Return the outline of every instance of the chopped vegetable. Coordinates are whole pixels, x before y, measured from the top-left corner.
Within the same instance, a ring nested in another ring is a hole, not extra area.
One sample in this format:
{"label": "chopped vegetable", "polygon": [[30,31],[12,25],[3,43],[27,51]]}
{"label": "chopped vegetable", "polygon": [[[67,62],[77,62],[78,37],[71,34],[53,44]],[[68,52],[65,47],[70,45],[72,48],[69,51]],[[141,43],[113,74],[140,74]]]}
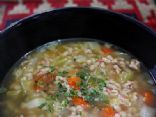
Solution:
{"label": "chopped vegetable", "polygon": [[155,104],[153,104],[154,102],[154,94],[150,91],[146,91],[146,93],[145,91],[143,95],[144,97],[144,101],[146,104],[151,106]]}
{"label": "chopped vegetable", "polygon": [[52,72],[56,69],[55,68],[52,64],[50,67],[50,72]]}
{"label": "chopped vegetable", "polygon": [[[49,112],[53,112],[54,110],[54,102],[56,101],[56,97],[54,96],[48,96],[39,102],[37,102],[38,100],[37,99],[33,101],[35,102],[37,107],[41,109],[45,110]],[[32,104],[31,103],[31,105],[32,105]]]}
{"label": "chopped vegetable", "polygon": [[37,107],[41,108],[39,109],[41,109],[46,106],[46,103],[43,103]]}
{"label": "chopped vegetable", "polygon": [[126,82],[132,80],[133,80],[134,76],[133,78],[133,72],[130,70],[129,70],[122,72],[120,75],[120,77],[121,81]]}
{"label": "chopped vegetable", "polygon": [[85,80],[88,79],[89,75],[90,76],[88,68],[84,68],[80,70],[77,74],[77,77],[78,75],[81,79]]}
{"label": "chopped vegetable", "polygon": [[65,107],[68,105],[69,101],[66,99],[64,99],[61,104],[64,108]]}
{"label": "chopped vegetable", "polygon": [[41,98],[37,98],[33,99],[25,104],[25,107],[30,108],[28,109],[39,107],[45,103],[45,99]]}
{"label": "chopped vegetable", "polygon": [[61,71],[63,72],[58,72],[58,76],[62,76],[65,77],[67,73],[68,75],[68,72],[66,71]]}
{"label": "chopped vegetable", "polygon": [[73,89],[71,89],[70,92],[70,94],[67,94],[71,97],[77,97],[78,95],[78,91]]}
{"label": "chopped vegetable", "polygon": [[50,83],[50,81],[51,81],[53,76],[51,75],[53,74],[48,73],[46,75],[45,73],[42,77],[42,81],[46,83]]}
{"label": "chopped vegetable", "polygon": [[102,108],[101,113],[100,112],[101,117],[115,117],[115,110],[111,107],[110,106]]}
{"label": "chopped vegetable", "polygon": [[88,102],[83,99],[84,98],[79,97],[76,97],[72,98],[72,103],[75,105],[79,105],[85,107],[85,108],[89,106]]}
{"label": "chopped vegetable", "polygon": [[45,74],[40,74],[42,75],[38,74],[35,74],[33,79],[34,79],[35,82],[39,82],[42,81],[46,83],[48,83],[52,80],[53,76],[51,73],[47,73]]}
{"label": "chopped vegetable", "polygon": [[102,52],[105,54],[110,54],[114,51],[112,49],[108,48],[104,47],[106,48],[102,48]]}
{"label": "chopped vegetable", "polygon": [[74,76],[75,77],[71,77],[67,79],[68,83],[69,86],[75,89],[79,90],[80,89],[79,85],[81,81],[80,77]]}
{"label": "chopped vegetable", "polygon": [[34,90],[38,92],[39,91],[43,91],[44,89],[45,88],[40,86],[36,85],[34,86]]}

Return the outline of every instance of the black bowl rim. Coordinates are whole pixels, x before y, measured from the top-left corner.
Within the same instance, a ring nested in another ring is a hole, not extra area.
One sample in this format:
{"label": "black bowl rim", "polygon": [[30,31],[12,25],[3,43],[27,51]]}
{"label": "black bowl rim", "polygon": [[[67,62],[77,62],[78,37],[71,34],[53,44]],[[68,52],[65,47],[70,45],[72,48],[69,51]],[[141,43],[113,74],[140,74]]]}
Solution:
{"label": "black bowl rim", "polygon": [[152,35],[156,38],[156,31],[155,31],[151,28],[144,24],[143,22],[139,21],[138,20],[131,17],[122,13],[111,11],[113,10],[108,10],[103,8],[93,7],[66,7],[62,8],[58,8],[53,10],[45,11],[40,13],[34,14],[31,15],[21,19],[13,23],[9,26],[2,30],[0,32],[1,35],[6,32],[13,29],[14,28],[18,27],[19,26],[24,22],[28,20],[29,20],[40,17],[44,14],[46,14],[58,12],[66,10],[91,10],[102,12],[104,12],[115,15],[115,16],[132,23],[139,27],[143,29]]}

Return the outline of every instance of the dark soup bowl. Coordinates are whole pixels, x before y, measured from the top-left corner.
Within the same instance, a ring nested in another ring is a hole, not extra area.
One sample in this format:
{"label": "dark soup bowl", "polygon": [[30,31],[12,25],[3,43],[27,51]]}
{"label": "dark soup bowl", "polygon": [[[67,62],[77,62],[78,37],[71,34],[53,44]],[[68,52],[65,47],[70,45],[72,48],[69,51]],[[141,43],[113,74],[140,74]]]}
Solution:
{"label": "dark soup bowl", "polygon": [[[59,9],[34,15],[21,20],[0,32],[0,81],[3,87],[3,83],[8,81],[4,79],[12,66],[15,65],[21,60],[20,58],[25,55],[25,56],[29,55],[28,51],[29,52],[40,46],[49,42],[62,42],[67,41],[66,39],[73,41],[74,39],[83,41],[84,40],[90,40],[100,42],[107,42],[117,46],[130,53],[138,59],[144,65],[146,70],[149,74],[153,82],[154,86],[156,82],[156,67],[155,69],[156,61],[156,33],[151,29],[139,22],[134,19],[129,17],[122,14],[116,13],[102,9],[94,8],[65,8],[63,9]],[[0,114],[7,110],[0,109]],[[153,117],[152,115],[148,117]],[[1,100],[5,100],[4,98]],[[146,112],[150,113],[149,111]],[[1,108],[1,102],[0,105]]]}

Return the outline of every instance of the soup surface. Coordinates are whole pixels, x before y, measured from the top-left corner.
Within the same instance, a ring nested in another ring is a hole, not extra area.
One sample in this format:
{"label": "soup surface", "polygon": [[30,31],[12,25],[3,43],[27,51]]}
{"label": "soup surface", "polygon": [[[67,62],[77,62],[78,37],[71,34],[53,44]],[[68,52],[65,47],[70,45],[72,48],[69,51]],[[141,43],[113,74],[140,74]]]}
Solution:
{"label": "soup surface", "polygon": [[0,89],[0,113],[1,117],[156,117],[156,89],[154,83],[140,62],[130,55],[122,51],[118,48],[110,44],[106,43],[91,41],[68,41],[62,42],[56,41],[42,46],[28,54],[24,57],[14,66],[5,79],[3,86]]}

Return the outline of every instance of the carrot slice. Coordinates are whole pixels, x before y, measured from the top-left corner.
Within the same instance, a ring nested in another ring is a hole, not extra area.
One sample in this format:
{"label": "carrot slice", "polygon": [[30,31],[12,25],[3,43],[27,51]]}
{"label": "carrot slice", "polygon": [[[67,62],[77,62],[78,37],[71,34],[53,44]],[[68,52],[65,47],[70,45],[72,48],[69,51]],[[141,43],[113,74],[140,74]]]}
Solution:
{"label": "carrot slice", "polygon": [[80,88],[78,85],[81,81],[80,77],[75,76],[73,77],[67,78],[68,84],[69,86],[75,89],[79,90]]}
{"label": "carrot slice", "polygon": [[154,94],[150,91],[146,91],[146,93],[145,91],[143,95],[144,97],[144,102],[148,105],[152,106],[154,102]]}
{"label": "carrot slice", "polygon": [[105,54],[110,54],[114,51],[112,49],[108,48],[102,48],[102,52]]}
{"label": "carrot slice", "polygon": [[110,106],[102,108],[101,112],[100,113],[101,116],[99,117],[114,117],[115,115],[115,110],[111,107]]}
{"label": "carrot slice", "polygon": [[89,106],[88,102],[83,99],[84,98],[79,97],[76,97],[72,98],[72,103],[75,105],[79,105],[85,108],[87,108]]}

